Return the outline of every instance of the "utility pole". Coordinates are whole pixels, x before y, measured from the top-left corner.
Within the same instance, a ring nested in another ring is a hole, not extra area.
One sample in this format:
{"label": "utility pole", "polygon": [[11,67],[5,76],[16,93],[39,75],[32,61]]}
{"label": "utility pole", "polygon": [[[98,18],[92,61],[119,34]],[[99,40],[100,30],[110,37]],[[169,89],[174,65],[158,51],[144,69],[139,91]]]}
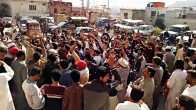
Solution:
{"label": "utility pole", "polygon": [[108,0],[108,10],[110,7],[110,0]]}
{"label": "utility pole", "polygon": [[84,15],[84,0],[80,0],[82,1],[82,15]]}
{"label": "utility pole", "polygon": [[87,11],[89,9],[90,5],[90,1],[88,0],[87,1]]}

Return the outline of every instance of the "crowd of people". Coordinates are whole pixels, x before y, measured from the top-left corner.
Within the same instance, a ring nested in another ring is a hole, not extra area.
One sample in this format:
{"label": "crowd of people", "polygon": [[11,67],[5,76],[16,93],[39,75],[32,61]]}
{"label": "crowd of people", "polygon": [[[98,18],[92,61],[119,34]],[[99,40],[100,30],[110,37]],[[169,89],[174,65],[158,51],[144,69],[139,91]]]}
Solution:
{"label": "crowd of people", "polygon": [[144,39],[139,33],[115,32],[111,36],[110,31],[114,29],[107,29],[100,37],[96,31],[88,34],[82,34],[78,37],[75,36],[74,31],[68,31],[54,30],[50,36],[45,35],[45,36],[31,38],[22,34],[13,27],[14,32],[8,33],[6,32],[1,34],[0,51],[0,109],[3,110],[195,110],[196,106],[196,54],[194,50],[188,50],[192,42],[184,42],[176,43],[176,51],[174,52],[172,48],[164,45],[164,43],[152,35],[148,39]]}

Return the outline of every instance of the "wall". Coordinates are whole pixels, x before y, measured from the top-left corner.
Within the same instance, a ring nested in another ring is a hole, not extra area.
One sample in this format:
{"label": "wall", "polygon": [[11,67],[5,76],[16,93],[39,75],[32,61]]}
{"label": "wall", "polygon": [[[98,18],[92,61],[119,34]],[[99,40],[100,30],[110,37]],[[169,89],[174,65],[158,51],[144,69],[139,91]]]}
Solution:
{"label": "wall", "polygon": [[167,26],[178,24],[180,24],[187,23],[190,27],[191,29],[196,30],[196,26],[195,23],[196,25],[196,20],[193,18],[188,18],[184,19],[180,18],[177,17],[178,11],[174,10],[172,11],[167,11],[166,14],[165,22]]}
{"label": "wall", "polygon": [[143,10],[133,9],[132,12],[132,19],[137,20],[145,20],[145,10]]}
{"label": "wall", "polygon": [[[6,1],[7,3],[11,7],[12,13],[12,15],[13,17],[18,16],[42,16],[42,17],[50,15],[47,13],[49,12],[48,9],[48,0],[8,0]],[[29,5],[34,5],[36,6],[36,10],[29,10]],[[5,1],[6,0],[1,0],[3,1],[0,1],[1,2]]]}
{"label": "wall", "polygon": [[155,22],[158,16],[161,15],[165,15],[166,12],[165,3],[161,2],[152,2],[148,3],[146,8],[145,11],[145,22],[148,24],[155,24]]}
{"label": "wall", "polygon": [[54,2],[50,2],[49,5],[49,12],[51,16],[54,16],[54,14],[62,14],[71,15],[72,9],[72,3],[70,2],[66,2],[56,1],[52,1]]}
{"label": "wall", "polygon": [[124,14],[125,13],[127,13],[128,14],[128,18],[126,19],[132,19],[132,13],[133,15],[132,10],[133,9],[120,9],[120,17],[121,19],[125,19]]}

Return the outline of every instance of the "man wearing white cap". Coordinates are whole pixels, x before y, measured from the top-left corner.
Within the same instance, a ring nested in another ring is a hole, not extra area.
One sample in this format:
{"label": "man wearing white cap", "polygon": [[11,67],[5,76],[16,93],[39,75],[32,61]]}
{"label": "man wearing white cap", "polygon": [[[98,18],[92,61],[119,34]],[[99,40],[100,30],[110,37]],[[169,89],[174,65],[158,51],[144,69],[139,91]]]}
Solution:
{"label": "man wearing white cap", "polygon": [[120,92],[119,90],[118,97],[119,101],[122,102],[124,101],[124,98],[126,93],[127,81],[129,73],[129,69],[130,71],[129,66],[129,62],[124,58],[122,57],[118,60],[119,68],[117,68],[118,74],[119,74],[121,79],[121,83],[123,84],[123,88]]}
{"label": "man wearing white cap", "polygon": [[172,53],[171,47],[166,47],[165,51],[167,52],[165,53],[163,59],[168,66],[168,69],[171,74],[173,71],[174,63],[175,59],[175,55]]}

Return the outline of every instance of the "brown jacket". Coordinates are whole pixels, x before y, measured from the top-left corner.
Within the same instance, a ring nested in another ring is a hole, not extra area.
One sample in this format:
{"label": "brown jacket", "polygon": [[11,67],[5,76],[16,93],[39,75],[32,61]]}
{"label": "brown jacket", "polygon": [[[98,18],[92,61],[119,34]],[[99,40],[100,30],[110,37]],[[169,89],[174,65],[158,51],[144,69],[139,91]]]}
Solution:
{"label": "brown jacket", "polygon": [[83,109],[82,104],[82,98],[83,100],[82,96],[83,92],[82,94],[82,87],[77,84],[72,84],[71,86],[66,89],[65,88],[64,99],[64,110],[83,110],[82,107]]}
{"label": "brown jacket", "polygon": [[108,110],[109,104],[108,105],[109,101],[109,95],[107,91],[107,88],[105,87],[97,81],[92,82],[91,84],[87,84],[84,88],[83,91],[84,89],[84,110]]}

